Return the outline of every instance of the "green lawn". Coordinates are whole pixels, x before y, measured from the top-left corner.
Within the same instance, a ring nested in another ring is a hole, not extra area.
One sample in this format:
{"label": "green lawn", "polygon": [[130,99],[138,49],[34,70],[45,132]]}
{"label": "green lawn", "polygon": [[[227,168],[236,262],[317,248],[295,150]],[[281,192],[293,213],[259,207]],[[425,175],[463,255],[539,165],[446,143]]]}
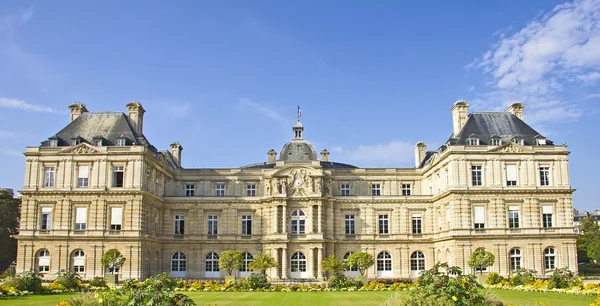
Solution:
{"label": "green lawn", "polygon": [[[199,306],[214,305],[222,306],[233,305],[283,305],[287,306],[304,305],[316,306],[367,305],[378,305],[388,299],[395,292],[389,291],[373,291],[371,292],[246,292],[183,292],[194,300]],[[550,306],[556,305],[587,306],[596,298],[592,296],[584,296],[556,293],[527,292],[503,290],[498,289],[493,291],[498,298],[506,304],[540,306],[536,301],[546,302]],[[6,298],[0,299],[0,305],[16,305],[20,306],[39,305],[56,305],[59,301],[67,299],[71,294],[63,294],[59,295],[46,295]]]}

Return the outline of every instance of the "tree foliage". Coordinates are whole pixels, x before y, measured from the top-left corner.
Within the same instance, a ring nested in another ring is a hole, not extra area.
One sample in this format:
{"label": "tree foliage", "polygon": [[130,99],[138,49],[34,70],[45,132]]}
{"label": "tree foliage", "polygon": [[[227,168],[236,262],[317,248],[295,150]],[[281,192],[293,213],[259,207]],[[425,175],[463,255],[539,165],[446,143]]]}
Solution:
{"label": "tree foliage", "polygon": [[475,269],[480,271],[482,274],[482,270],[488,267],[493,265],[495,261],[495,257],[492,253],[487,251],[483,249],[477,249],[476,251],[472,253],[470,258],[467,263],[469,266]]}
{"label": "tree foliage", "polygon": [[352,253],[348,258],[347,263],[348,267],[357,267],[361,276],[364,276],[367,270],[375,264],[374,258],[371,254],[364,252],[358,252],[356,253]]}
{"label": "tree foliage", "polygon": [[258,270],[262,273],[261,274],[266,276],[266,271],[272,268],[279,268],[279,266],[275,259],[269,254],[261,253],[254,255],[253,261],[249,264],[249,269],[254,270]]}
{"label": "tree foliage", "polygon": [[101,262],[102,266],[109,269],[113,274],[117,270],[121,268],[125,262],[125,258],[118,250],[114,249],[111,249],[107,251],[102,255]]}
{"label": "tree foliage", "polygon": [[596,261],[600,261],[600,227],[598,226],[596,218],[593,216],[589,216],[582,219],[580,225],[579,229],[582,234],[577,237],[578,257],[580,261],[592,260],[598,262]]}
{"label": "tree foliage", "polygon": [[5,269],[14,261],[16,260],[17,250],[17,240],[11,237],[18,234],[21,203],[21,199],[13,198],[6,191],[0,190],[0,215],[0,268]]}
{"label": "tree foliage", "polygon": [[240,268],[243,264],[243,257],[241,253],[235,250],[226,250],[221,253],[218,262],[219,268],[226,271],[230,277],[233,271]]}
{"label": "tree foliage", "polygon": [[346,263],[332,254],[332,255],[328,256],[326,259],[321,262],[321,268],[323,271],[332,273],[332,275],[338,276],[342,274],[346,269]]}

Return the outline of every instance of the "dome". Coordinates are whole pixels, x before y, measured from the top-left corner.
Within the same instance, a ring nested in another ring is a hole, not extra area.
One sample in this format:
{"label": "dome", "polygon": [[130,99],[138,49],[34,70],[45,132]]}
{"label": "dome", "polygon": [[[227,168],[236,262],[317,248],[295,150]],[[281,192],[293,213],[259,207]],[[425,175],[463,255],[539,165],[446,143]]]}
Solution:
{"label": "dome", "polygon": [[294,125],[293,128],[303,128],[303,124],[298,120]]}
{"label": "dome", "polygon": [[294,139],[284,145],[280,152],[279,160],[290,161],[302,161],[317,160],[317,154],[313,146],[307,141],[303,139]]}

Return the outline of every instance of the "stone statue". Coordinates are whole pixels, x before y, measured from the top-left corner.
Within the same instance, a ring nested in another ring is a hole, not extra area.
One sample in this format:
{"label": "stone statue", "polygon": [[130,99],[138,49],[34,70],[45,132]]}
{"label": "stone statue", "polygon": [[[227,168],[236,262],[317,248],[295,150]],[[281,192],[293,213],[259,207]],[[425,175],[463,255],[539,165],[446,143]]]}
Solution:
{"label": "stone statue", "polygon": [[270,180],[265,180],[265,195],[267,196],[271,195],[271,184]]}

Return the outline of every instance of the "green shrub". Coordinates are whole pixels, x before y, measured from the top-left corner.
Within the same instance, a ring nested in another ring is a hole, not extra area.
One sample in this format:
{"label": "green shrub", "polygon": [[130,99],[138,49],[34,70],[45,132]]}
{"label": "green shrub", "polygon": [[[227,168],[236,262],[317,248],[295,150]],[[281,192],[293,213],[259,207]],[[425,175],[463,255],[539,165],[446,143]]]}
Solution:
{"label": "green shrub", "polygon": [[259,288],[261,288],[265,289],[270,287],[270,283],[268,281],[266,276],[262,274],[255,274],[253,273],[244,279],[240,281],[239,285],[241,289],[245,289],[246,290],[250,289],[255,290]]}
{"label": "green shrub", "polygon": [[97,306],[101,304],[95,299],[95,298],[94,294],[90,292],[79,292],[74,296],[68,299],[68,302],[70,306]]}
{"label": "green shrub", "polygon": [[100,276],[96,276],[89,281],[89,285],[93,287],[105,287],[107,286],[106,281],[106,279]]}
{"label": "green shrub", "polygon": [[549,281],[548,289],[561,288],[567,288],[576,285],[581,285],[582,283],[574,273],[566,268],[561,268],[555,270]]}
{"label": "green shrub", "polygon": [[510,277],[510,283],[512,286],[527,285],[535,281],[536,280],[535,275],[537,272],[534,270],[521,268],[514,271],[512,275]]}
{"label": "green shrub", "polygon": [[[357,287],[359,284],[351,279],[342,274],[338,275],[333,275],[333,276],[329,278],[328,283],[329,287],[337,289],[353,287]],[[362,287],[362,282],[360,284]]]}
{"label": "green shrub", "polygon": [[14,277],[8,278],[4,285],[7,286],[12,287],[20,291],[27,291],[37,293],[41,292],[42,286],[42,281],[40,275],[36,271],[32,270],[32,271],[23,272],[18,274]]}
{"label": "green shrub", "polygon": [[496,272],[489,272],[488,275],[487,283],[490,285],[495,285],[501,283],[505,278],[501,276]]}
{"label": "green shrub", "polygon": [[81,284],[81,277],[75,272],[74,272],[67,270],[60,270],[58,273],[56,280],[54,282],[61,285],[66,289],[76,289],[80,288]]}
{"label": "green shrub", "polygon": [[134,288],[139,288],[141,284],[140,282],[134,279],[127,279],[122,282],[122,287],[127,290],[136,289]]}

